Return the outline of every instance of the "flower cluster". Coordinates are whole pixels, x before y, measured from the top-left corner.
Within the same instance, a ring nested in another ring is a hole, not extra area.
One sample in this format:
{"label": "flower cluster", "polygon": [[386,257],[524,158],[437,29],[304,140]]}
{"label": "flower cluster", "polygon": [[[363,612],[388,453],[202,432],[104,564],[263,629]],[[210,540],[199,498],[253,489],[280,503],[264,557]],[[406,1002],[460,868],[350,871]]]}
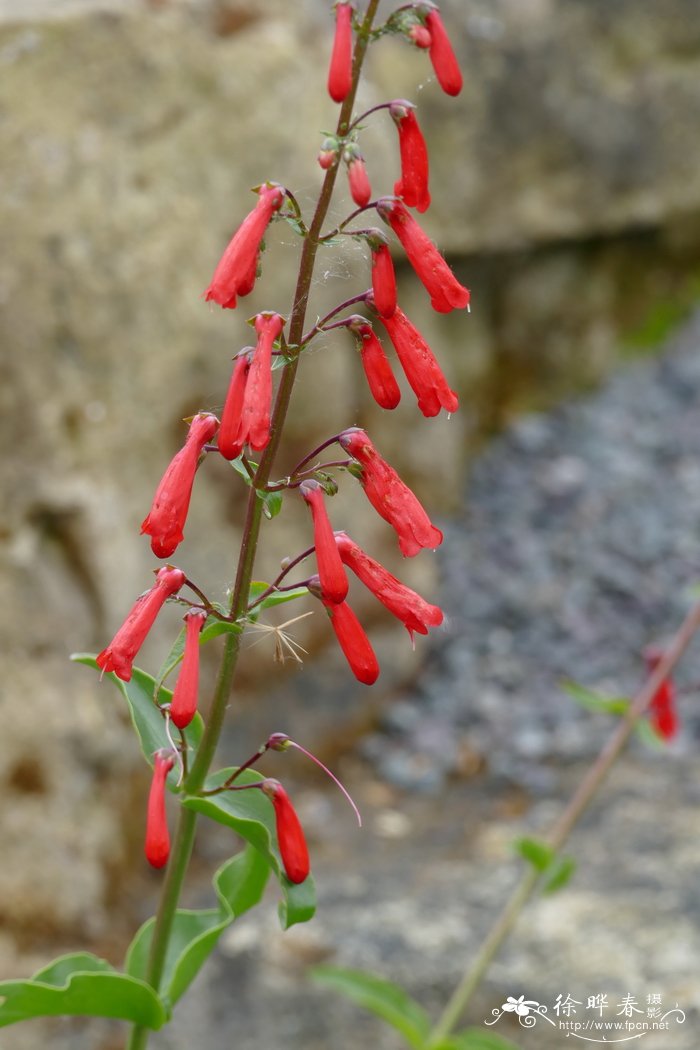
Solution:
{"label": "flower cluster", "polygon": [[[185,604],[184,628],[168,660],[171,671],[179,668],[170,702],[164,701],[160,681],[154,691],[170,746],[157,749],[152,756],[153,776],[147,808],[145,854],[153,867],[166,865],[170,847],[165,802],[166,784],[188,790],[187,761],[196,734],[187,730],[198,717],[201,645],[216,634],[242,632],[265,608],[265,596],[274,597],[288,571],[314,552],[317,572],[290,589],[319,597],[354,676],[362,683],[373,684],[381,671],[372,645],[348,601],[351,574],[407,629],[411,640],[443,622],[443,612],[390,573],[343,530],[333,529],[326,501],[338,488],[326,468],[339,467],[356,479],[374,511],[392,527],[405,558],[439,546],[443,537],[418,499],[361,428],[350,426],[327,440],[278,482],[269,480],[276,451],[290,389],[275,396],[275,381],[320,334],[342,326],[352,333],[371,394],[382,409],[395,409],[402,393],[376,326],[384,330],[423,416],[456,412],[459,402],[432,351],[400,306],[389,239],[397,239],[437,312],[444,313],[469,306],[469,293],[410,210],[425,213],[430,205],[428,152],[413,102],[396,98],[351,121],[360,39],[355,4],[340,0],[334,6],[335,32],[327,83],[330,98],[344,107],[335,135],[325,135],[318,160],[330,188],[343,165],[355,211],[334,231],[323,236],[318,225],[306,227],[293,192],[271,180],[256,187],[257,202],[237,228],[215,269],[203,298],[231,311],[252,291],[258,276],[265,235],[275,219],[287,219],[300,237],[315,238],[313,250],[340,233],[363,241],[371,257],[371,289],[338,306],[304,336],[305,296],[295,301],[289,320],[278,310],[262,310],[250,319],[257,340],[235,353],[220,414],[201,410],[190,420],[186,439],[165,470],[141,527],[156,557],[168,560],[182,543],[197,470],[206,458],[231,462],[236,485],[242,476],[250,489],[248,524],[269,512],[273,493],[298,490],[311,515],[312,548],[286,560],[279,578],[260,593],[244,584],[226,606],[211,600],[180,569],[168,564],[157,570],[154,585],[139,598],[110,643],[97,657],[98,667],[129,683],[134,661],[165,602]],[[239,767],[218,790],[260,789],[271,803],[282,867],[291,884],[303,882],[309,874],[309,856],[301,825],[283,786],[277,780],[234,781],[265,749],[284,750],[292,742],[276,733],[253,759]],[[429,54],[439,85],[452,96],[462,88],[461,75],[437,8],[430,0],[419,0],[391,14],[387,26]],[[358,139],[367,116],[383,109],[398,130],[399,173],[390,195],[373,200],[369,173]],[[345,460],[310,466],[318,451],[337,443]],[[351,229],[353,219],[370,209],[387,228]],[[362,304],[365,312],[343,315],[350,304]],[[173,725],[181,736],[178,744],[171,735]],[[193,593],[188,599],[179,593],[185,586]]]}

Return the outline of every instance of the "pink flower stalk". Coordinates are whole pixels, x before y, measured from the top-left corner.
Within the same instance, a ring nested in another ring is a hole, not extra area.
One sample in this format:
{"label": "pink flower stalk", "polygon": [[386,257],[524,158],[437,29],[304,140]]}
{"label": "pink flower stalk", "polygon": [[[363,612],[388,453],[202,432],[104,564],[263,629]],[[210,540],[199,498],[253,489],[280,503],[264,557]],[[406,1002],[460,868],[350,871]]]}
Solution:
{"label": "pink flower stalk", "polygon": [[428,628],[440,625],[443,620],[443,613],[440,608],[429,603],[414,591],[402,583],[385,568],[366,553],[345,532],[336,532],[335,539],[343,562],[395,617],[402,621],[409,633],[413,644],[415,631],[426,636]]}
{"label": "pink flower stalk", "polygon": [[335,634],[342,651],[355,678],[363,684],[372,685],[378,678],[380,671],[378,661],[367,636],[355,614],[347,602],[332,604],[322,599],[328,613]]}
{"label": "pink flower stalk", "polygon": [[224,458],[230,461],[238,457],[243,449],[244,441],[239,438],[244,397],[251,358],[247,350],[241,352],[235,357],[229,386],[221,418],[221,423],[217,439],[219,451]]}
{"label": "pink flower stalk", "polygon": [[183,729],[193,720],[197,708],[199,685],[199,658],[200,652],[199,637],[207,619],[206,612],[193,608],[184,617],[186,628],[183,659],[170,706],[170,716],[173,722],[178,728]]}
{"label": "pink flower stalk", "polygon": [[141,534],[151,535],[151,549],[158,558],[169,558],[184,538],[184,527],[189,507],[195,475],[204,446],[213,438],[219,427],[219,420],[211,413],[200,413],[192,419],[185,444],[172,460],[158,485],[150,511],[141,525]]}
{"label": "pink flower stalk", "polygon": [[353,200],[358,207],[363,207],[368,204],[371,198],[371,186],[367,173],[364,158],[356,146],[350,145],[344,149],[344,158],[346,162],[350,192]]}
{"label": "pink flower stalk", "polygon": [[342,602],[348,594],[348,582],[336,544],[332,527],[325,507],[324,492],[320,484],[314,480],[306,480],[300,486],[300,492],[310,509],[313,519],[314,541],[321,591],[324,600],[334,604]]}
{"label": "pink flower stalk", "polygon": [[381,318],[394,347],[407,379],[418,400],[418,407],[425,417],[432,417],[438,414],[443,407],[450,414],[458,409],[458,396],[450,387],[432,351],[421,334],[414,326],[399,307],[392,316]]}
{"label": "pink flower stalk", "polygon": [[286,791],[277,780],[267,779],[262,782],[262,789],[272,802],[274,808],[278,843],[285,874],[290,881],[296,884],[302,883],[308,877],[310,870],[309,854],[302,826]]}
{"label": "pink flower stalk", "polygon": [[399,477],[395,470],[381,457],[365,432],[358,428],[350,428],[341,434],[338,440],[342,447],[362,465],[360,480],[368,499],[379,515],[391,525],[397,533],[402,554],[407,557],[415,556],[422,548],[434,549],[441,544],[444,534],[431,523],[424,508],[415,495]]}
{"label": "pink flower stalk", "polygon": [[[669,740],[675,737],[679,730],[679,722],[676,707],[676,692],[674,682],[668,677],[658,689],[651,701],[649,708],[649,719],[653,728],[662,738]],[[664,655],[663,651],[650,647],[644,654],[649,675],[654,672]]]}
{"label": "pink flower stalk", "polygon": [[243,400],[240,429],[235,443],[248,444],[256,451],[266,448],[270,438],[270,420],[272,404],[272,348],[274,341],[279,335],[284,324],[284,319],[277,313],[259,313],[255,319],[255,329],[259,336],[246,382]]}
{"label": "pink flower stalk", "polygon": [[430,48],[432,40],[430,32],[427,28],[419,23],[416,23],[409,28],[408,35],[412,42],[418,47],[422,49],[426,49]]}
{"label": "pink flower stalk", "polygon": [[396,309],[397,303],[397,294],[395,273],[390,251],[386,243],[381,243],[378,238],[370,239],[370,244],[372,255],[372,284],[374,304],[377,311],[383,317],[390,317]]}
{"label": "pink flower stalk", "polygon": [[369,387],[374,399],[379,406],[388,410],[394,409],[400,401],[401,393],[381,343],[371,326],[363,317],[357,315],[347,327],[354,333],[360,351],[362,364]]}
{"label": "pink flower stalk", "polygon": [[394,193],[403,199],[407,206],[416,208],[420,213],[426,212],[431,200],[428,188],[429,166],[427,147],[414,113],[415,107],[405,100],[395,100],[389,107],[391,115],[398,129],[401,164],[401,178],[394,184]]}
{"label": "pink flower stalk", "polygon": [[377,210],[381,217],[390,225],[403,246],[412,266],[431,297],[431,304],[436,311],[446,313],[454,309],[468,307],[470,299],[470,291],[460,284],[444,258],[401,201],[390,198],[381,198],[377,205]]}
{"label": "pink flower stalk", "polygon": [[335,6],[336,26],[328,77],[328,93],[334,102],[342,103],[349,93],[352,81],[352,26],[353,4],[341,0]]}
{"label": "pink flower stalk", "polygon": [[215,270],[212,280],[204,294],[205,301],[212,300],[225,308],[236,308],[238,296],[245,296],[251,292],[256,279],[258,260],[264,235],[274,213],[281,207],[284,197],[284,189],[277,185],[264,184],[259,188],[257,205],[243,221],[231,240]]}
{"label": "pink flower stalk", "polygon": [[138,598],[127,617],[110,644],[97,656],[96,661],[103,672],[114,672],[123,682],[131,679],[133,662],[160,610],[167,598],[177,593],[184,584],[186,577],[184,572],[171,566],[164,566],[157,573],[155,582],[151,589]]}
{"label": "pink flower stalk", "polygon": [[452,96],[457,96],[461,91],[463,84],[462,75],[454,52],[439,11],[431,10],[427,15],[425,22],[426,27],[430,35],[429,57],[439,83],[444,92]]}
{"label": "pink flower stalk", "polygon": [[174,765],[174,756],[169,751],[157,751],[154,756],[154,769],[148,801],[144,852],[149,863],[155,868],[160,869],[167,863],[170,850],[170,840],[166,813],[165,796],[167,775]]}

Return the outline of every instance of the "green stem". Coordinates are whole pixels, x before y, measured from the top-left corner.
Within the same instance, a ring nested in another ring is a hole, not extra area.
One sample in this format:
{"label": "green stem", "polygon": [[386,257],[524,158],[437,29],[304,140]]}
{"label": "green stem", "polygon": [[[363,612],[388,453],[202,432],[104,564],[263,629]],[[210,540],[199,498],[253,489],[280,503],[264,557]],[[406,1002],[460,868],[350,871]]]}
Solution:
{"label": "green stem", "polygon": [[[279,447],[290,403],[298,366],[298,356],[284,368],[271,418],[271,436],[260,462],[249,496],[236,576],[230,607],[231,617],[240,619],[246,611],[262,521],[262,502],[257,495],[268,483]],[[158,991],[161,983],[172,927],[193,847],[196,824],[196,814],[180,806],[176,832],[157,911],[145,980]],[[240,634],[228,634],[226,640],[218,677],[204,733],[191,770],[183,786],[183,793],[191,794],[201,790],[211,767],[221,733],[231,693],[240,644]],[[321,230],[329,208],[338,171],[337,164],[326,172],[313,218],[303,245],[289,329],[289,342],[297,346],[301,342]],[[353,73],[351,90],[341,106],[336,134],[344,134],[350,121],[361,70],[379,0],[370,0],[362,25],[358,31],[353,58]],[[126,1050],[143,1050],[147,1047],[150,1030],[137,1025],[131,1031]]]}
{"label": "green stem", "polygon": [[[559,853],[584,812],[603,784],[610,770],[626,745],[639,718],[643,716],[660,687],[676,666],[696,632],[700,629],[700,603],[691,609],[653,672],[647,679],[583,778],[546,841],[555,853]],[[542,872],[530,866],[523,874],[481,946],[476,957],[450,998],[426,1042],[426,1050],[434,1050],[454,1030],[493,959],[514,926],[523,908],[534,892],[542,876]]]}

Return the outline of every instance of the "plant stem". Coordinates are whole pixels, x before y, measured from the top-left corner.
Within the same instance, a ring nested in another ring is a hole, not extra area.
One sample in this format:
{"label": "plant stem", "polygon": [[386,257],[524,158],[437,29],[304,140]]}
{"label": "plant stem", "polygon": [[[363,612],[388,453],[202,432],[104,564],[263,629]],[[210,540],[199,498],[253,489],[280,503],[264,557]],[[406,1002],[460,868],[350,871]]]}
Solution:
{"label": "plant stem", "polygon": [[[270,478],[290,403],[299,360],[298,355],[284,367],[271,419],[271,436],[260,462],[249,496],[235,583],[230,605],[231,616],[237,620],[246,610],[262,520],[262,502],[255,491],[264,489]],[[160,987],[173,923],[193,847],[197,814],[180,806],[177,827],[156,916],[145,979],[156,991]],[[240,644],[240,634],[229,634],[226,638],[220,669],[204,732],[194,763],[183,787],[184,793],[193,794],[203,787],[215,755],[231,693]],[[329,208],[339,167],[335,165],[326,172],[312,221],[303,245],[289,329],[289,341],[293,346],[301,342],[321,229]],[[353,58],[351,90],[341,106],[336,134],[345,134],[351,117],[360,74],[379,0],[369,0],[363,23],[358,31]],[[150,1029],[135,1025],[128,1038],[126,1050],[146,1050]]]}
{"label": "plant stem", "polygon": [[[582,815],[603,784],[610,770],[628,742],[637,722],[644,714],[657,692],[679,661],[696,632],[700,629],[700,602],[690,610],[654,671],[650,674],[585,775],[546,840],[556,854],[562,849]],[[542,872],[531,866],[523,874],[481,946],[476,957],[450,998],[426,1042],[426,1050],[437,1047],[454,1029],[485,974],[491,962],[513,928],[524,906],[530,898],[542,876]]]}

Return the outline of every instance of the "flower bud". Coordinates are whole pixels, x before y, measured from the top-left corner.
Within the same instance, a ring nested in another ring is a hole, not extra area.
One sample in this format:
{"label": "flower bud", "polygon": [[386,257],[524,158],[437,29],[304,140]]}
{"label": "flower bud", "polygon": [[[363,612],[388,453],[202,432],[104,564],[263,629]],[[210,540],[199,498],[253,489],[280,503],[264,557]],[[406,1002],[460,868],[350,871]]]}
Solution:
{"label": "flower bud", "polygon": [[328,137],[324,141],[318,156],[318,162],[321,168],[325,170],[329,169],[336,161],[338,157],[338,142],[336,138],[332,137]]}
{"label": "flower bud", "polygon": [[345,149],[343,154],[347,167],[349,185],[352,198],[358,207],[363,207],[368,204],[371,198],[371,188],[363,156],[355,144],[349,144]]}
{"label": "flower bud", "polygon": [[360,350],[362,364],[372,396],[379,406],[388,410],[394,409],[400,401],[401,393],[382,345],[371,326],[363,317],[357,315],[347,327],[353,332]]}
{"label": "flower bud", "polygon": [[262,782],[262,789],[272,802],[274,809],[279,850],[286,876],[292,882],[296,884],[302,883],[308,877],[310,870],[309,854],[302,826],[287,793],[281,784],[273,779],[267,779]]}
{"label": "flower bud", "polygon": [[162,868],[167,863],[170,850],[170,840],[166,814],[165,795],[167,775],[174,765],[174,755],[167,751],[157,751],[154,756],[153,776],[148,801],[144,852],[149,863],[155,868]]}
{"label": "flower bud", "polygon": [[322,599],[338,642],[352,672],[358,681],[371,686],[378,678],[380,671],[378,661],[368,638],[355,614],[347,602],[334,604]]}
{"label": "flower bud", "polygon": [[[659,735],[667,741],[678,735],[679,723],[676,707],[676,693],[675,686],[671,678],[667,678],[662,683],[650,702],[649,709],[649,719],[652,726]],[[648,675],[653,673],[665,655],[662,650],[651,647],[644,652]]]}
{"label": "flower bud", "polygon": [[236,443],[249,444],[254,450],[260,450],[266,447],[270,438],[270,422],[272,403],[272,349],[274,341],[281,333],[284,320],[278,313],[259,313],[255,319],[255,329],[259,336],[246,381],[241,414],[241,422]]}
{"label": "flower bud", "polygon": [[335,6],[336,27],[328,77],[328,89],[330,97],[337,103],[341,103],[348,95],[352,81],[352,26],[353,4],[341,0]]}
{"label": "flower bud", "polygon": [[205,624],[208,615],[202,610],[191,608],[184,618],[186,626],[185,643],[182,663],[171,701],[170,716],[173,722],[178,728],[183,729],[192,721],[197,709],[199,682],[199,636]]}
{"label": "flower bud", "polygon": [[452,96],[457,96],[461,91],[463,84],[462,75],[450,41],[440,14],[437,9],[432,9],[426,16],[425,25],[430,35],[429,56],[438,81],[444,92]]}
{"label": "flower bud", "polygon": [[316,480],[306,480],[300,486],[300,492],[312,512],[314,532],[314,541],[318,570],[323,598],[332,603],[342,602],[348,593],[348,583],[325,506],[324,495],[321,485]]}
{"label": "flower bud", "polygon": [[241,428],[241,421],[245,391],[250,365],[252,348],[247,348],[235,357],[229,386],[221,418],[221,422],[217,441],[219,451],[224,458],[230,461],[237,458],[241,453],[245,442],[239,437]]}
{"label": "flower bud", "polygon": [[431,48],[432,38],[429,30],[424,26],[419,23],[414,23],[409,29],[407,35],[416,47],[423,49]]}

